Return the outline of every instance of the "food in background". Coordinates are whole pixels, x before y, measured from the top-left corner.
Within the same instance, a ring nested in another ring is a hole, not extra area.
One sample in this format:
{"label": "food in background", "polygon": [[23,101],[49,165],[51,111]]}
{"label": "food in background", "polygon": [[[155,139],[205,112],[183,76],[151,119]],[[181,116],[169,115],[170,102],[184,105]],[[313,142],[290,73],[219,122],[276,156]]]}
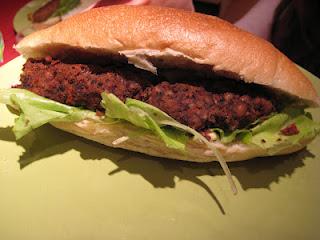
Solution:
{"label": "food in background", "polygon": [[180,8],[193,11],[194,9],[192,1],[188,0],[171,1],[165,0],[32,0],[19,10],[14,18],[13,23],[14,29],[17,34],[17,41],[35,31],[51,26],[71,16],[88,10],[92,8],[118,4],[137,5],[155,5],[176,8]]}
{"label": "food in background", "polygon": [[33,32],[41,29],[46,28],[59,22],[71,16],[76,14],[90,9],[98,5],[105,5],[109,2],[115,2],[113,1],[85,0],[32,0],[20,9],[15,16],[13,22],[14,29],[17,34],[17,40],[23,37],[28,35]]}

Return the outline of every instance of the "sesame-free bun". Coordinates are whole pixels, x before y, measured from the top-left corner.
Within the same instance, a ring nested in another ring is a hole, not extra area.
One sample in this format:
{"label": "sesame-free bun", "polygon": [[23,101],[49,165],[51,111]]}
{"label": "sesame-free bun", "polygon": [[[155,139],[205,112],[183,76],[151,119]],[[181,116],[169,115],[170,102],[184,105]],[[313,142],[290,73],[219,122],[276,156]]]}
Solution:
{"label": "sesame-free bun", "polygon": [[242,30],[216,17],[175,9],[150,6],[134,6],[117,5],[108,7],[94,9],[70,18],[49,28],[33,33],[22,40],[15,48],[26,57],[40,57],[45,55],[58,56],[68,52],[68,48],[100,55],[120,54],[127,57],[128,61],[141,68],[156,72],[158,67],[177,67],[192,68],[196,70],[209,69],[216,73],[266,86],[297,97],[309,104],[315,106],[320,104],[320,100],[313,86],[291,61],[268,42]]}
{"label": "sesame-free bun", "polygon": [[[138,7],[120,5],[95,9],[70,18],[47,29],[36,32],[26,37],[15,48],[26,57],[42,57],[48,55],[55,57],[64,57],[70,54],[78,57],[89,56],[95,56],[104,59],[124,60],[138,67],[156,73],[160,69],[184,69],[221,75],[248,82],[263,85],[275,91],[293,98],[311,106],[317,106],[320,102],[315,90],[309,81],[292,62],[269,43],[218,18],[201,14],[174,9],[149,6]],[[138,128],[129,123],[106,124],[89,120],[74,123],[53,122],[54,126],[72,133],[112,147],[117,147],[161,157],[200,162],[218,160],[205,144],[189,138],[185,153],[169,148],[156,136],[150,133],[141,134],[134,138],[130,138]],[[225,145],[217,141],[213,144],[226,161],[237,161],[262,156],[268,156],[273,149],[263,149],[257,146],[244,144],[237,142]],[[278,155],[285,154],[297,151],[306,146],[312,139],[304,139],[297,144],[289,145],[274,154]]]}

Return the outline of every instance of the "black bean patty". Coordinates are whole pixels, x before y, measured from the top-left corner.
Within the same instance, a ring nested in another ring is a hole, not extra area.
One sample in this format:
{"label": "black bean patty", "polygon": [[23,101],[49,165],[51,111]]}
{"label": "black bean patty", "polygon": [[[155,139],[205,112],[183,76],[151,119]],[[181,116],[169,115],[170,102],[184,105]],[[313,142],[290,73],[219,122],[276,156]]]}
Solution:
{"label": "black bean patty", "polygon": [[[23,73],[21,76],[21,84],[14,87],[27,89],[42,96],[68,105],[86,108],[95,111],[104,111],[100,104],[101,100],[101,93],[106,92],[114,94],[123,101],[127,98],[132,98],[140,100],[150,104],[162,110],[181,123],[185,124],[199,131],[204,131],[210,128],[221,128],[227,131],[242,128],[262,117],[267,116],[276,110],[272,102],[266,97],[256,92],[246,92],[247,87],[239,87],[234,86],[228,90],[226,86],[220,87],[221,84],[203,87],[200,82],[195,81],[188,83],[178,83],[163,81],[148,72],[140,70],[128,65],[101,66],[95,65],[66,63],[46,57],[45,59],[29,59],[24,66]],[[230,80],[224,82],[230,82]]]}

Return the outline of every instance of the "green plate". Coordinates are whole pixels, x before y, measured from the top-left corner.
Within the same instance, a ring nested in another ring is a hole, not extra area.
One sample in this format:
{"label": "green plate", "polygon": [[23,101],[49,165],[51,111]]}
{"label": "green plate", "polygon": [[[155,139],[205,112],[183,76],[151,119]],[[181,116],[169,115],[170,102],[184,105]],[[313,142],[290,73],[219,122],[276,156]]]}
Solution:
{"label": "green plate", "polygon": [[[11,128],[15,116],[10,113],[4,105],[0,106],[0,238],[5,240],[66,239],[131,239],[192,239],[210,240],[237,239],[320,239],[319,225],[320,219],[320,160],[320,137],[314,140],[307,149],[288,156],[256,159],[235,163],[229,165],[239,191],[238,195],[234,196],[222,171],[217,163],[200,164],[156,158],[136,153],[106,147],[61,131],[49,126],[44,126],[16,143]],[[0,88],[8,87],[18,81],[23,60],[20,56],[0,69]],[[316,119],[320,120],[320,109],[314,111]],[[320,81],[314,85],[320,91]]]}

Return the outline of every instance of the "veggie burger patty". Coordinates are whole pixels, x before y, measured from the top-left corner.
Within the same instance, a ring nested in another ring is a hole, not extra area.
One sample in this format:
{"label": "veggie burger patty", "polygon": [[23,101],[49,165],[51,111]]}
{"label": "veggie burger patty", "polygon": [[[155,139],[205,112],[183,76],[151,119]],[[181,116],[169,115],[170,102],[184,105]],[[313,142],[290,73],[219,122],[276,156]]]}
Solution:
{"label": "veggie burger patty", "polygon": [[259,86],[241,87],[244,83],[239,83],[235,80],[224,81],[224,78],[210,82],[202,87],[199,81],[178,82],[162,81],[160,77],[128,65],[115,65],[109,66],[67,63],[47,57],[42,59],[28,59],[24,66],[21,78],[21,84],[15,87],[26,89],[44,97],[69,105],[97,111],[104,111],[100,104],[102,92],[112,93],[124,102],[126,98],[136,99],[150,104],[162,110],[178,121],[201,132],[211,128],[219,128],[229,131],[245,127],[260,118],[268,115],[277,110],[268,97],[259,92]]}

